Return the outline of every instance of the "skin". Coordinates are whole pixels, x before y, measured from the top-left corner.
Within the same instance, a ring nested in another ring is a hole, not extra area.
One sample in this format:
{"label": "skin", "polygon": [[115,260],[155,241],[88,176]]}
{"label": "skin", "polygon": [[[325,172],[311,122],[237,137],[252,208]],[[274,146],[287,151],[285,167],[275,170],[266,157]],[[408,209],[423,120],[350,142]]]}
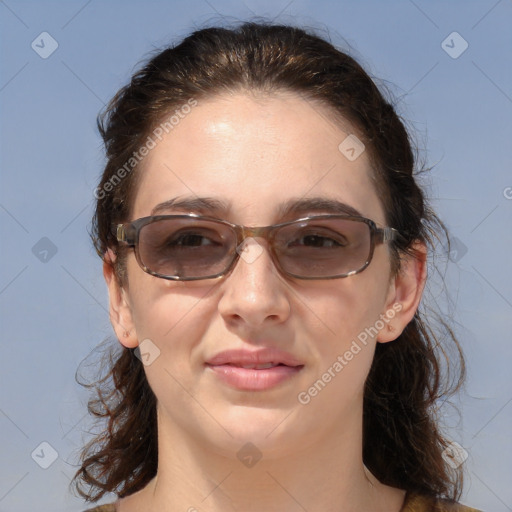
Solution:
{"label": "skin", "polygon": [[[417,246],[423,257],[403,259],[400,275],[392,276],[388,246],[378,245],[371,263],[362,273],[343,279],[305,281],[282,276],[273,265],[264,240],[256,240],[264,250],[250,262],[240,259],[231,273],[219,279],[180,283],[152,277],[139,267],[131,251],[127,260],[127,283],[119,284],[106,257],[104,275],[109,289],[111,322],[123,346],[132,348],[147,337],[160,349],[160,356],[144,369],[158,402],[159,467],[156,477],[142,490],[117,502],[119,512],[150,511],[220,511],[399,512],[405,492],[382,484],[363,466],[361,436],[363,389],[377,343],[387,343],[397,338],[417,310],[425,279],[424,247]],[[231,203],[230,211],[218,216],[238,224],[263,226],[287,220],[277,216],[277,206],[286,200],[317,196],[335,198],[351,206],[381,226],[386,226],[384,210],[377,193],[366,153],[350,162],[337,148],[351,131],[349,123],[334,123],[328,111],[290,92],[263,97],[241,92],[203,100],[148,154],[141,170],[141,179],[132,210],[131,220],[150,215],[154,205],[178,196],[192,195],[214,197]],[[300,374],[271,390],[250,392],[230,388],[204,367],[205,360],[221,351],[234,348],[253,348],[278,347],[292,353],[305,363]],[[307,405],[300,404],[296,396],[310,387],[348,349],[356,337],[396,304],[402,308]],[[250,468],[241,463],[236,454],[248,441],[255,445],[263,457]],[[258,251],[254,244],[247,251]]]}

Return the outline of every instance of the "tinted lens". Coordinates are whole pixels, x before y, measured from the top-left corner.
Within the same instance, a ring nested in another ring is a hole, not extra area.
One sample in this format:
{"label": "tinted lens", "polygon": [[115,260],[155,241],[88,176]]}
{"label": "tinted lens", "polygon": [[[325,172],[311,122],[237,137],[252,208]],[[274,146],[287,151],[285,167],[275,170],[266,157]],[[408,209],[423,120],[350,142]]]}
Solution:
{"label": "tinted lens", "polygon": [[357,271],[365,266],[370,256],[371,248],[371,235],[370,226],[363,221],[342,219],[315,219],[285,226],[278,231],[275,239],[277,256],[284,271],[303,277],[329,277],[342,275]]}
{"label": "tinted lens", "polygon": [[235,233],[228,226],[204,220],[190,219],[163,219],[146,225],[141,228],[139,235],[139,256],[143,265],[153,272],[161,275],[190,278],[212,276],[223,271],[231,260],[231,252],[236,243]]}

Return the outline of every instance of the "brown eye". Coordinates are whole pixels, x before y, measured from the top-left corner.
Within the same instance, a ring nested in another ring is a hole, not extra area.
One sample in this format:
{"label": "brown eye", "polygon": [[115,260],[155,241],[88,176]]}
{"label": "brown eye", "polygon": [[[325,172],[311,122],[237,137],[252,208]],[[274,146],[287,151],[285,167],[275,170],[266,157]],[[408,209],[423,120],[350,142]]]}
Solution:
{"label": "brown eye", "polygon": [[207,236],[201,233],[185,232],[185,233],[174,236],[166,241],[164,245],[172,246],[195,247],[201,246],[212,245],[219,242],[213,240],[212,237]]}
{"label": "brown eye", "polygon": [[299,246],[317,248],[336,248],[343,247],[347,245],[347,241],[342,236],[338,235],[334,237],[322,234],[316,233],[311,233],[307,234],[303,234],[299,239],[293,241],[289,246]]}

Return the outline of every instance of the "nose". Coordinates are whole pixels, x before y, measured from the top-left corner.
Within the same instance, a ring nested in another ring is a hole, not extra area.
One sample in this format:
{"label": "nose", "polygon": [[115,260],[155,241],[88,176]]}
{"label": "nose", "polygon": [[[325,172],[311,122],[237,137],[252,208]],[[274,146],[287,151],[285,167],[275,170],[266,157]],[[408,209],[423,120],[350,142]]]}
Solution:
{"label": "nose", "polygon": [[240,255],[234,267],[222,284],[224,291],[218,305],[220,313],[228,324],[243,326],[249,329],[257,329],[271,324],[284,322],[290,314],[289,287],[274,264],[266,241],[249,237],[244,240],[237,250]]}

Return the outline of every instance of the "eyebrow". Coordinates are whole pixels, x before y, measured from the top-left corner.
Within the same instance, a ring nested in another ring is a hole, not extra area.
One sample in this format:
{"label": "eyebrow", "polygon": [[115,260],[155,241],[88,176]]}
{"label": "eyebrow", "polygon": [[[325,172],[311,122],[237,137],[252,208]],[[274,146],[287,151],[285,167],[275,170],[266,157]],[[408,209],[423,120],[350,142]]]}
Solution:
{"label": "eyebrow", "polygon": [[190,212],[204,214],[211,214],[216,213],[223,214],[227,214],[230,208],[230,205],[224,201],[207,197],[198,197],[188,196],[182,198],[178,197],[165,201],[156,205],[151,212],[151,216],[152,216],[175,210],[186,210]]}
{"label": "eyebrow", "polygon": [[[324,197],[312,197],[310,198],[291,199],[279,205],[277,212],[278,218],[284,218],[294,216],[320,212],[334,214],[341,214],[353,216],[363,216],[357,209],[338,200]],[[231,204],[219,199],[208,197],[187,196],[187,197],[177,197],[158,204],[151,210],[151,216],[165,213],[170,211],[185,210],[190,213],[196,213],[210,216],[219,215],[226,217],[231,208]]]}

